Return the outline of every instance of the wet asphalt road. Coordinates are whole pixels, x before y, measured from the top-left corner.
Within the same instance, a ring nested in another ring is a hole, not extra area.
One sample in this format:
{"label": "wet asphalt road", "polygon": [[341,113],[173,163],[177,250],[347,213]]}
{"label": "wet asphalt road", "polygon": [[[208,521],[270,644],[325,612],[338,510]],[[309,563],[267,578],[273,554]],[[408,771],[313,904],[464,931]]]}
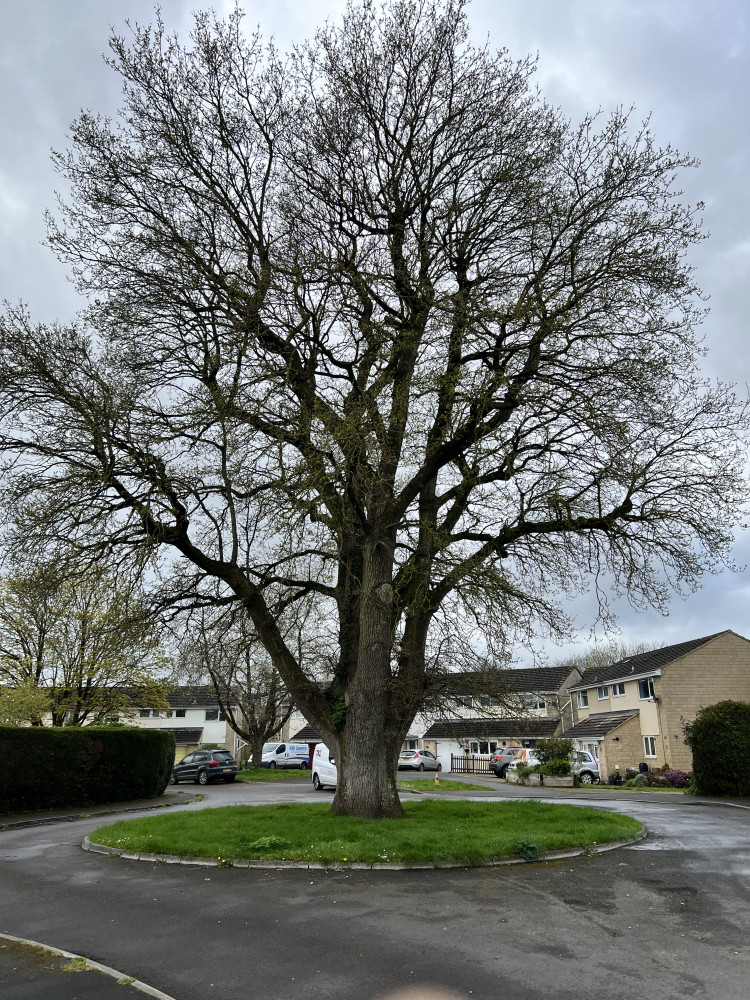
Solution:
{"label": "wet asphalt road", "polygon": [[[642,844],[594,857],[497,869],[391,872],[224,869],[150,864],[82,852],[80,842],[102,820],[88,819],[0,833],[0,931],[80,953],[153,985],[178,1000],[360,1000],[373,1000],[400,986],[432,983],[474,1000],[533,999],[672,1000],[687,997],[746,1000],[750,997],[750,810],[702,803],[679,795],[663,802],[588,793],[573,800],[628,812],[643,821],[651,834]],[[186,809],[236,802],[325,801],[331,793],[313,793],[307,784],[209,786],[205,802]],[[528,795],[528,790],[488,784],[488,795]],[[3,1000],[36,995],[5,993]]]}

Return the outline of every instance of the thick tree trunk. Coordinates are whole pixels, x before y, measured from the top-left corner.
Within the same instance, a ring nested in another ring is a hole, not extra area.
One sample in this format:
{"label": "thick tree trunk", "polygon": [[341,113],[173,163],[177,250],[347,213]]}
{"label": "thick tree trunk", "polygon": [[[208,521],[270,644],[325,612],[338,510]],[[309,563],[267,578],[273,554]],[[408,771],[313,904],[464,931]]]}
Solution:
{"label": "thick tree trunk", "polygon": [[404,814],[396,788],[397,757],[402,737],[390,718],[391,678],[393,540],[373,539],[366,546],[364,552],[359,646],[356,670],[346,689],[346,721],[339,739],[337,766],[338,782],[332,811],[339,814],[373,819],[382,817],[403,818]]}
{"label": "thick tree trunk", "polygon": [[262,765],[262,759],[263,741],[253,740],[252,743],[252,764],[253,768],[260,768]]}
{"label": "thick tree trunk", "polygon": [[380,818],[404,818],[404,813],[396,786],[397,760],[402,737],[389,735],[383,728],[384,693],[378,698],[361,696],[349,699],[347,709],[347,724],[341,739],[337,759],[338,782],[332,809],[334,813],[371,819]]}

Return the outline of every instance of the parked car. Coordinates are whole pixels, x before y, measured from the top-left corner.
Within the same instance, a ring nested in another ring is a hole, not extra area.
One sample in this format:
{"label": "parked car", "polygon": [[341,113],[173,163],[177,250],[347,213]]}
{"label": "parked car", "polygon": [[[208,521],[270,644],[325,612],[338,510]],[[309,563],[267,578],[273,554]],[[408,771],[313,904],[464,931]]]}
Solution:
{"label": "parked car", "polygon": [[[573,751],[569,757],[572,772],[582,784],[598,784],[600,780],[600,772],[598,762],[594,756],[587,751]],[[541,762],[532,754],[528,754],[525,760],[516,760],[509,764],[507,770],[516,770],[519,764],[526,764],[530,766],[535,766]]]}
{"label": "parked car", "polygon": [[309,764],[309,749],[307,743],[285,743],[267,743],[263,745],[261,767],[266,768],[293,768],[306,769]]}
{"label": "parked car", "polygon": [[192,781],[199,784],[204,785],[213,780],[234,781],[238,770],[237,761],[228,750],[202,750],[187,754],[180,762],[174,765],[169,784],[177,784],[181,781]]}
{"label": "parked car", "polygon": [[322,744],[318,744],[315,749],[313,756],[311,768],[312,774],[312,782],[313,788],[317,791],[321,790],[327,787],[335,788],[337,784],[337,769],[335,765],[335,759],[331,757],[328,747]]}
{"label": "parked car", "polygon": [[490,770],[499,778],[505,778],[508,767],[516,760],[521,752],[519,748],[504,747],[498,749],[491,757],[489,763]]}
{"label": "parked car", "polygon": [[398,769],[410,769],[420,771],[428,770],[441,771],[443,766],[431,752],[424,750],[407,750],[401,752],[398,762]]}

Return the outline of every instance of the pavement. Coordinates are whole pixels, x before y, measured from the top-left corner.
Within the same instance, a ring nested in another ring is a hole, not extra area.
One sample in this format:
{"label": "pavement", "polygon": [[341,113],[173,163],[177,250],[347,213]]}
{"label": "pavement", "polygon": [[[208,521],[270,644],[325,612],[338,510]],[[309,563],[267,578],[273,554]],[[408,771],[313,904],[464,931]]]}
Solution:
{"label": "pavement", "polygon": [[[747,1000],[750,969],[750,811],[748,801],[718,802],[664,793],[534,791],[475,776],[484,792],[442,791],[446,797],[561,799],[629,813],[645,823],[650,836],[641,844],[602,856],[498,869],[396,872],[315,872],[184,867],[126,860],[81,852],[82,838],[102,823],[101,816],[167,807],[182,812],[219,805],[332,799],[331,793],[312,793],[308,781],[210,786],[196,790],[170,789],[160,801],[123,803],[77,811],[2,817],[0,836],[0,931],[65,952],[58,956],[0,937],[0,996],[5,1000],[74,1000],[151,995],[176,1000],[236,999],[378,1000],[399,987],[431,984],[471,1000],[604,997],[619,1000],[645,995],[651,1000],[674,1000],[688,996],[722,1000]],[[79,955],[100,966],[72,975],[69,955]]]}

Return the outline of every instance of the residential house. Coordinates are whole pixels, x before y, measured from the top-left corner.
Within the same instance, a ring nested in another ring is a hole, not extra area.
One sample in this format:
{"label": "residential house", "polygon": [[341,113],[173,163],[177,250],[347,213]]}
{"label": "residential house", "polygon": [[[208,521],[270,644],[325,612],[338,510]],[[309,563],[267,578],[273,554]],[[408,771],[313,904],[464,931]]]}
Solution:
{"label": "residential house", "polygon": [[564,732],[582,749],[587,749],[599,758],[601,774],[605,777],[616,769],[636,768],[644,761],[652,770],[667,764],[674,768],[690,772],[692,766],[691,752],[684,742],[683,722],[693,720],[700,708],[728,699],[750,701],[750,641],[730,630],[628,657],[605,668],[586,671],[581,680],[568,687],[576,717],[575,725]]}
{"label": "residential house", "polygon": [[177,687],[165,697],[170,706],[169,713],[145,706],[135,706],[127,718],[121,719],[128,724],[174,732],[176,744],[176,761],[180,760],[188,753],[206,745],[225,747],[236,755],[239,749],[237,737],[227,724],[225,713],[221,710],[212,687],[206,686]]}
{"label": "residential house", "polygon": [[500,682],[493,681],[503,692],[500,696],[481,693],[482,675],[457,673],[453,682],[453,702],[447,706],[443,705],[438,717],[427,710],[416,717],[405,742],[405,749],[428,749],[437,756],[445,770],[456,768],[471,770],[471,766],[455,758],[479,759],[476,768],[482,768],[481,760],[486,759],[500,747],[534,747],[538,740],[550,737],[573,724],[571,700],[567,687],[581,677],[580,671],[569,666],[540,668],[522,668],[503,671]]}
{"label": "residential house", "polygon": [[[500,746],[533,747],[539,739],[549,737],[574,723],[568,686],[582,677],[577,669],[565,666],[506,670],[501,675],[476,672],[458,672],[447,676],[448,683],[438,699],[416,715],[402,749],[426,749],[437,755],[445,771],[450,771],[455,763],[462,771],[471,768],[466,759],[477,761],[476,769],[485,769],[488,758]],[[309,743],[311,755],[320,738],[314,726],[308,725],[300,713],[294,713],[283,738]]]}

